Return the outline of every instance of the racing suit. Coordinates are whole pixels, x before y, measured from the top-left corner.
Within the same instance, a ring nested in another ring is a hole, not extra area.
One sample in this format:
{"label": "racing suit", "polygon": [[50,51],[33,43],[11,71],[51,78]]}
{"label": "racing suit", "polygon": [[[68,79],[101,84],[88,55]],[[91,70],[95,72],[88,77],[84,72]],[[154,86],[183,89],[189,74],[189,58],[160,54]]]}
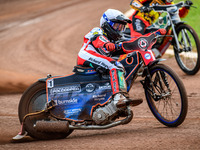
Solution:
{"label": "racing suit", "polygon": [[[135,37],[140,36],[146,34],[145,31],[148,26],[152,25],[153,21],[154,23],[156,19],[157,20],[160,15],[160,13],[153,10],[152,10],[149,12],[141,12],[141,8],[144,6],[149,7],[147,6],[160,5],[165,5],[174,4],[172,3],[165,3],[161,0],[132,0],[130,4],[130,6],[134,9],[135,9],[134,13],[130,17],[132,24],[129,24],[129,27],[131,31],[131,35],[132,37],[137,36]],[[183,18],[188,14],[189,10],[188,8],[184,7],[180,9],[179,10],[179,15],[182,19]]]}
{"label": "racing suit", "polygon": [[122,64],[121,64],[110,57],[111,52],[107,50],[104,46],[105,44],[110,42],[108,38],[103,34],[103,30],[97,27],[92,29],[89,33],[84,36],[84,42],[78,54],[77,64],[80,65],[91,67],[98,71],[102,73],[107,73],[110,75],[110,79],[113,95],[120,92],[125,93],[127,92],[127,87],[124,76],[124,72]]}

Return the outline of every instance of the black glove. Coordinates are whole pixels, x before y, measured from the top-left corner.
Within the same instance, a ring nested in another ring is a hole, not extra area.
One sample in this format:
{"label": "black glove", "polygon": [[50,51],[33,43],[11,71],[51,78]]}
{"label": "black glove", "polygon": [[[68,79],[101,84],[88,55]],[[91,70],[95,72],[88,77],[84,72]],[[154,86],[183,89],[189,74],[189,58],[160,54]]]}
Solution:
{"label": "black glove", "polygon": [[186,0],[185,3],[186,7],[185,5],[185,8],[190,9],[190,6],[193,5],[193,2],[189,0]]}
{"label": "black glove", "polygon": [[152,9],[148,7],[144,6],[143,5],[140,9],[141,12],[147,13],[151,11]]}

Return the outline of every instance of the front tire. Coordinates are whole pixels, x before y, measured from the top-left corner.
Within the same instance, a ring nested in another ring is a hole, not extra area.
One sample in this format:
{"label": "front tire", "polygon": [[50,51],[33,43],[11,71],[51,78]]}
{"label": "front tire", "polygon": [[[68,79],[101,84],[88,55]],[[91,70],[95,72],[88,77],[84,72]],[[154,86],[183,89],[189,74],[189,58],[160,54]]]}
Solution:
{"label": "front tire", "polygon": [[176,32],[178,39],[180,48],[179,51],[175,43],[174,47],[174,51],[176,60],[179,66],[185,73],[189,75],[193,75],[197,73],[200,68],[200,43],[199,38],[197,34],[192,27],[186,24],[181,24],[176,28]]}
{"label": "front tire", "polygon": [[[188,101],[186,91],[184,86],[182,82],[179,78],[176,73],[173,72],[170,68],[165,65],[161,64],[157,64],[159,65],[153,66],[150,70],[149,69],[152,80],[154,92],[152,92],[152,87],[148,79],[146,77],[145,84],[146,88],[145,89],[145,93],[147,102],[150,109],[153,114],[157,119],[159,121],[163,124],[169,127],[176,127],[183,123],[187,114],[188,106]],[[154,97],[155,93],[158,96]]]}
{"label": "front tire", "polygon": [[[46,83],[44,82],[40,82],[38,81],[29,87],[24,93],[21,98],[18,109],[18,113],[20,122],[22,124],[24,116],[30,113],[34,113],[39,112],[42,110],[44,110],[46,102],[47,102],[46,95]],[[33,125],[39,120],[50,120],[49,118],[49,114],[44,112],[37,115],[34,115],[26,118],[25,121],[25,129],[31,137],[38,139],[46,140],[53,139],[58,139],[65,138],[73,132],[73,130],[69,130],[69,132],[65,133],[55,133],[39,132],[34,129]]]}

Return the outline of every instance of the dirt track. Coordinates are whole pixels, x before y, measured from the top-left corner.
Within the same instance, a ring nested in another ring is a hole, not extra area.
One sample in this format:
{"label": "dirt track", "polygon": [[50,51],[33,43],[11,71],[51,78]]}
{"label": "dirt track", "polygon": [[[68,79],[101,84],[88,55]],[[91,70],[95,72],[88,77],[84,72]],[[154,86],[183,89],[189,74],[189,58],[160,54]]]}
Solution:
{"label": "dirt track", "polygon": [[[36,0],[32,1],[22,0],[10,1],[0,0],[0,49],[1,53],[0,58],[0,93],[17,91],[18,92],[24,91],[27,86],[38,78],[44,77],[49,73],[56,75],[62,75],[69,74],[76,63],[76,56],[82,44],[83,36],[95,26],[99,26],[99,20],[103,12],[109,8],[114,8],[124,12],[128,10],[130,0],[103,0],[99,1],[95,0]],[[189,101],[189,111],[185,121],[179,128],[167,128],[158,122],[151,113],[145,101],[140,106],[133,108],[134,114],[134,118],[128,125],[120,126],[108,130],[92,131],[74,131],[67,139],[48,141],[36,141],[28,137],[21,143],[10,143],[11,138],[17,134],[20,130],[20,125],[18,119],[17,112],[18,104],[21,94],[0,95],[0,149],[135,149],[200,149],[200,86],[200,72],[194,76],[187,76],[179,69],[173,57],[165,56],[168,60],[163,63],[167,64],[177,72],[184,83],[186,88]],[[143,89],[139,82],[136,82],[131,92],[135,98],[144,98]]]}

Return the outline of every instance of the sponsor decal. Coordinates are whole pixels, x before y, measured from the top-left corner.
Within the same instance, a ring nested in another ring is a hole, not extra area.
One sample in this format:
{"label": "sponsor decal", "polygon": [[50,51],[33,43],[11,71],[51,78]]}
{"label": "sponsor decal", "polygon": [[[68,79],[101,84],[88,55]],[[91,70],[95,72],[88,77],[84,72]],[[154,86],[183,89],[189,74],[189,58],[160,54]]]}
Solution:
{"label": "sponsor decal", "polygon": [[149,60],[150,58],[151,60],[151,55],[147,53],[144,55],[145,59]]}
{"label": "sponsor decal", "polygon": [[81,111],[81,109],[79,108],[77,109],[72,109],[64,110],[64,114],[68,115],[66,116],[74,115],[78,115]]}
{"label": "sponsor decal", "polygon": [[99,90],[110,89],[111,89],[111,85],[108,83],[104,84],[106,85],[99,86]]}
{"label": "sponsor decal", "polygon": [[113,84],[114,92],[118,91],[117,90],[117,83],[115,81]]}
{"label": "sponsor decal", "polygon": [[74,98],[66,100],[54,100],[54,101],[56,104],[57,105],[72,104],[74,104],[78,103],[78,99]]}
{"label": "sponsor decal", "polygon": [[111,83],[112,83],[114,92],[117,92],[117,85],[116,72],[115,70],[111,70],[111,77],[112,75],[111,80],[112,78]]}
{"label": "sponsor decal", "polygon": [[89,92],[89,93],[94,91],[95,90],[95,86],[92,84],[90,83],[86,85],[86,91]]}
{"label": "sponsor decal", "polygon": [[106,94],[100,94],[98,95],[93,95],[93,97],[91,97],[95,100],[93,101],[98,101],[105,100]]}
{"label": "sponsor decal", "polygon": [[138,19],[137,18],[135,23],[136,27],[136,31],[141,31],[142,29],[141,25],[141,21]]}
{"label": "sponsor decal", "polygon": [[111,70],[112,80],[113,82],[116,81],[115,74],[115,70]]}
{"label": "sponsor decal", "polygon": [[99,39],[104,42],[108,42],[109,41],[102,36],[99,36]]}
{"label": "sponsor decal", "polygon": [[53,94],[63,93],[74,92],[81,92],[81,86],[79,85],[74,85],[70,86],[67,86],[59,88],[54,88],[50,90],[50,93]]}
{"label": "sponsor decal", "polygon": [[103,62],[90,57],[88,60],[103,67],[104,68],[108,69],[108,66],[104,63]]}
{"label": "sponsor decal", "polygon": [[125,89],[125,91],[127,87],[126,84],[125,79],[123,73],[124,72],[118,72],[119,80],[119,87],[121,90]]}
{"label": "sponsor decal", "polygon": [[148,44],[148,41],[146,39],[142,38],[138,40],[138,46],[142,49],[146,49]]}

